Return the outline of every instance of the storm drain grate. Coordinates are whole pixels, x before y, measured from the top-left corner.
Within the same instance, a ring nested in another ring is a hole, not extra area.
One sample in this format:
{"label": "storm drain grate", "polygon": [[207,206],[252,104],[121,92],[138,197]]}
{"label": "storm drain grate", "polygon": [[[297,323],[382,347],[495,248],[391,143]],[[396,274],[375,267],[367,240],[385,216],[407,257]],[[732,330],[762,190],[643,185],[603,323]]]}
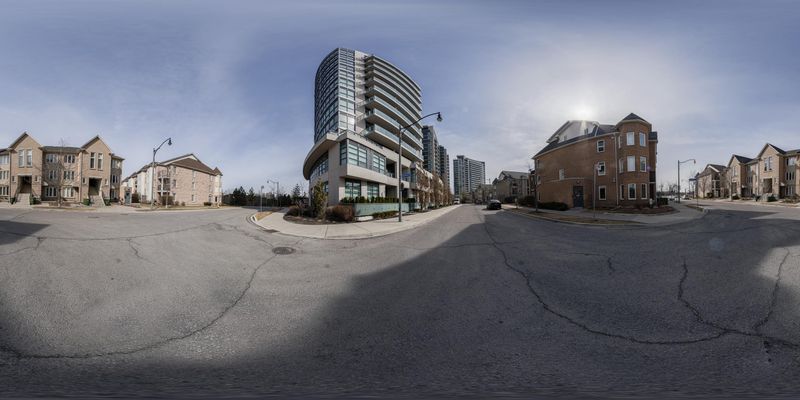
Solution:
{"label": "storm drain grate", "polygon": [[276,247],[272,249],[273,253],[280,255],[284,255],[291,254],[295,252],[295,249],[290,247]]}

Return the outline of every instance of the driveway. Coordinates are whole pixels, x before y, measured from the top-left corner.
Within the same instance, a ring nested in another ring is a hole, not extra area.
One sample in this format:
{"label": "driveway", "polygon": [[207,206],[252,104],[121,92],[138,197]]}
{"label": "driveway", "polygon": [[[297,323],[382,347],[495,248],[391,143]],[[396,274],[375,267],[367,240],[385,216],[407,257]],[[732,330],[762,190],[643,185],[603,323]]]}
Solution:
{"label": "driveway", "polygon": [[795,220],[770,216],[770,210],[713,210],[702,219],[667,226],[603,227],[558,224],[500,211],[463,206],[417,229],[372,239],[327,241],[268,234],[247,223],[248,210],[178,213],[96,214],[0,209],[0,397],[61,394],[84,397],[128,396],[361,395],[394,396],[410,395],[609,396],[796,394],[800,388],[800,296],[800,228]]}

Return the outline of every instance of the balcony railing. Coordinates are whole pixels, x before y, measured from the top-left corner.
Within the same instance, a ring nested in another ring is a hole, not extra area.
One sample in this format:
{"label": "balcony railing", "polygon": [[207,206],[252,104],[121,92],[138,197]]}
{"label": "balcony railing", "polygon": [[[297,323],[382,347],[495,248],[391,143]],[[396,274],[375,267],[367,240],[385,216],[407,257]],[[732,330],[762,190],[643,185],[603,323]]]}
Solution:
{"label": "balcony railing", "polygon": [[[396,120],[387,114],[383,112],[378,109],[371,109],[365,114],[365,118],[370,116],[375,115],[383,119],[387,122],[394,127],[400,126],[399,125]],[[420,147],[424,147],[422,143],[415,135],[404,134],[404,139],[411,141],[416,144]]]}

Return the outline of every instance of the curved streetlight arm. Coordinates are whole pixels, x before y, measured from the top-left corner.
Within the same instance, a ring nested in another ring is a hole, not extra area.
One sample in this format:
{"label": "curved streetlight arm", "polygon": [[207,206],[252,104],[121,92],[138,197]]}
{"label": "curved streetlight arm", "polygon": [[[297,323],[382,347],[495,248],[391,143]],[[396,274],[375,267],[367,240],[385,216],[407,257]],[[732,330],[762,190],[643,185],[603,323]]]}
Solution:
{"label": "curved streetlight arm", "polygon": [[403,200],[402,195],[402,145],[403,131],[408,128],[418,123],[424,119],[437,114],[437,121],[441,122],[442,120],[441,112],[435,112],[423,116],[409,125],[403,126],[399,126],[398,145],[397,175],[398,183],[397,187],[398,207],[398,222],[402,222],[402,204]]}
{"label": "curved streetlight arm", "polygon": [[156,176],[155,163],[155,159],[157,151],[165,144],[171,147],[172,143],[171,137],[166,139],[157,147],[153,149],[153,154],[151,168],[152,173],[151,178],[151,209],[155,207],[155,189],[156,187],[155,182]]}

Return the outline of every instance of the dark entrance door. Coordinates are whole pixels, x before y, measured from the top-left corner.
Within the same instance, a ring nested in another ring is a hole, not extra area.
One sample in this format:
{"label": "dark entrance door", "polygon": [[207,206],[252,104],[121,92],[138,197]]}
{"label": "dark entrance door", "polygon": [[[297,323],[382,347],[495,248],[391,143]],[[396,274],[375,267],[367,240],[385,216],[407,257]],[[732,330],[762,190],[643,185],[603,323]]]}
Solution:
{"label": "dark entrance door", "polygon": [[573,186],[573,207],[584,207],[584,205],[583,186]]}
{"label": "dark entrance door", "polygon": [[90,196],[96,196],[100,194],[101,179],[97,178],[90,178],[89,181],[89,186],[88,190]]}
{"label": "dark entrance door", "polygon": [[19,176],[19,180],[20,184],[19,186],[18,193],[24,194],[28,194],[32,193],[32,181],[31,176]]}

